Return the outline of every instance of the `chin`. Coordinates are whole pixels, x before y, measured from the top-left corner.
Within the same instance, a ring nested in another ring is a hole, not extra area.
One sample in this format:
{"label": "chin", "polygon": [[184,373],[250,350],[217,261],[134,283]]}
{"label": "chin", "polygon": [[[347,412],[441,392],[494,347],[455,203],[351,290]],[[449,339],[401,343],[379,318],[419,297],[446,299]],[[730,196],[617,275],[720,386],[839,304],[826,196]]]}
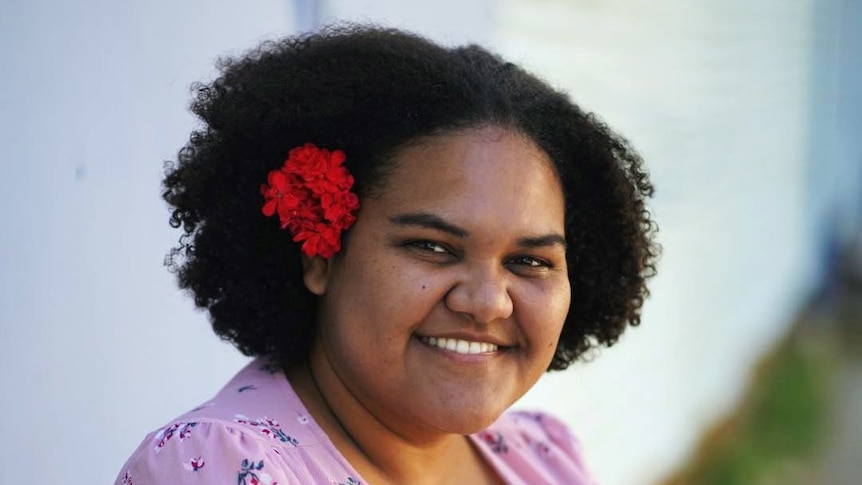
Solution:
{"label": "chin", "polygon": [[505,412],[506,408],[499,410],[489,410],[485,412],[477,411],[474,408],[469,411],[454,411],[447,415],[440,417],[444,420],[439,427],[449,433],[464,435],[474,434],[487,428],[496,421]]}

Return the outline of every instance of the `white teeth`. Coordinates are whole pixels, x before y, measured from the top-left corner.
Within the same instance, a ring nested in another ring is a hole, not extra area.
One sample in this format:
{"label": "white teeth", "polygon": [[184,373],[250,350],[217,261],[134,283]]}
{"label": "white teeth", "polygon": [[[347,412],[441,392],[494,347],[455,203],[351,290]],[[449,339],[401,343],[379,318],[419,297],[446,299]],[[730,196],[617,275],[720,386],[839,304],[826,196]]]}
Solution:
{"label": "white teeth", "polygon": [[461,354],[477,354],[494,352],[498,350],[498,346],[490,343],[484,342],[467,341],[465,340],[449,338],[421,337],[421,340],[429,345]]}

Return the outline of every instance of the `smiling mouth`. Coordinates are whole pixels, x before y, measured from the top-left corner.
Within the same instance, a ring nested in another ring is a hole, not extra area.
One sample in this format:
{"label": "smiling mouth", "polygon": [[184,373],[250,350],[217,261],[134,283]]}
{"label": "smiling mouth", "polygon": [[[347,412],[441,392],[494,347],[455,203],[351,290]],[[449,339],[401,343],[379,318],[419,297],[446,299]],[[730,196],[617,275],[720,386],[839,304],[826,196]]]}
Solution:
{"label": "smiling mouth", "polygon": [[420,341],[430,346],[443,349],[460,354],[470,355],[471,354],[481,354],[495,352],[501,348],[497,345],[485,342],[470,341],[452,338],[442,338],[421,336],[417,336]]}

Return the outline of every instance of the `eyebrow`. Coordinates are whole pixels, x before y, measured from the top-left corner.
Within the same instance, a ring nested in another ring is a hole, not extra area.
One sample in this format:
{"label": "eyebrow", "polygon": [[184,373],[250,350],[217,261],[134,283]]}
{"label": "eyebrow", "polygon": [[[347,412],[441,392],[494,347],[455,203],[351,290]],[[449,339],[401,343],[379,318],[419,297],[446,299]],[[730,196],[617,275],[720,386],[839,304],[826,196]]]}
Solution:
{"label": "eyebrow", "polygon": [[527,237],[518,239],[517,244],[520,246],[528,248],[547,247],[559,245],[564,249],[567,249],[567,243],[564,237],[558,234],[548,234],[543,236],[533,237]]}
{"label": "eyebrow", "polygon": [[[400,214],[390,218],[390,222],[399,226],[416,226],[436,230],[453,235],[459,238],[465,238],[469,236],[469,232],[465,229],[451,223],[436,215],[429,213],[420,212],[418,213],[410,213]],[[524,237],[517,240],[518,246],[529,248],[547,247],[558,245],[565,249],[567,248],[566,238],[559,234],[553,233],[534,237]]]}
{"label": "eyebrow", "polygon": [[464,238],[470,235],[468,231],[460,227],[450,223],[438,216],[428,213],[408,213],[395,216],[389,219],[393,223],[400,226],[419,226],[425,228],[433,229],[453,235],[460,238]]}

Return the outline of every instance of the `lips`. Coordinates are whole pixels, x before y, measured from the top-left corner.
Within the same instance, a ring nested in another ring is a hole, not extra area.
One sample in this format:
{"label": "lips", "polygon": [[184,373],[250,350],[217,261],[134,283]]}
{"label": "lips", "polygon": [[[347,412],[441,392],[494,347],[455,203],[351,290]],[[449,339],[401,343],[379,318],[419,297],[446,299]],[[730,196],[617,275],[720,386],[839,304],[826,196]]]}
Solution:
{"label": "lips", "polygon": [[500,348],[499,346],[488,342],[472,341],[454,338],[432,337],[418,336],[419,340],[430,346],[447,350],[455,353],[468,355],[475,354],[481,354],[495,352]]}

